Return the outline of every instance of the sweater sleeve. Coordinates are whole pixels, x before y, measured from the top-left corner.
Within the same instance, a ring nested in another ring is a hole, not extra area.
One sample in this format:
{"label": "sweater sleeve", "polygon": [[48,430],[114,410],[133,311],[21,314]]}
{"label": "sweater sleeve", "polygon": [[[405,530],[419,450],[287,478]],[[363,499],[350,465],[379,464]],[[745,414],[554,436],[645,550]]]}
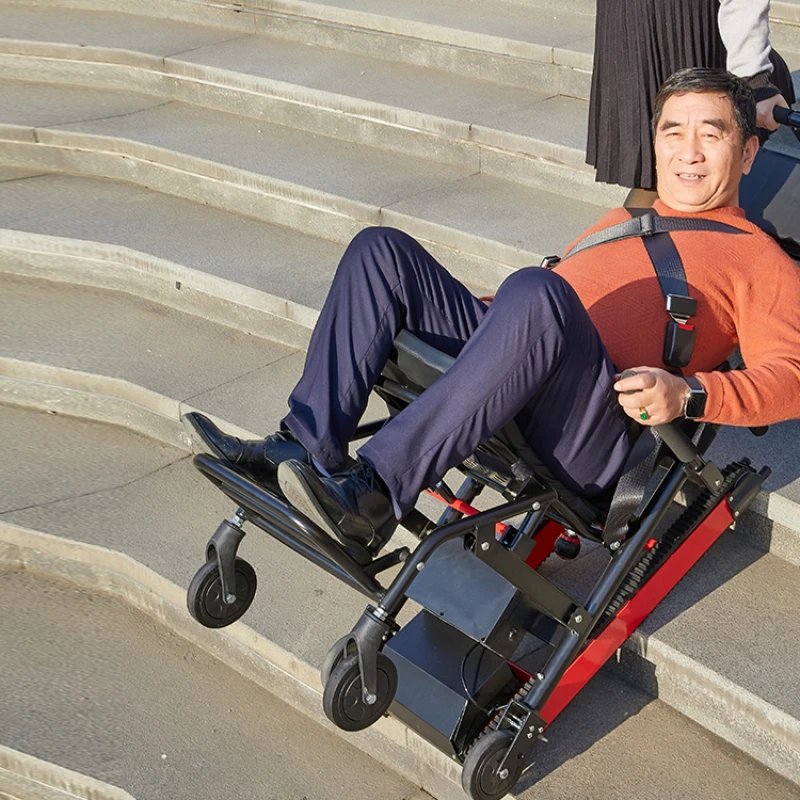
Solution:
{"label": "sweater sleeve", "polygon": [[771,49],[769,38],[769,16],[770,0],[720,0],[718,23],[721,37],[727,51],[727,69],[739,77],[748,78],[762,72],[771,73],[773,69],[769,57]]}
{"label": "sweater sleeve", "polygon": [[764,259],[769,265],[735,287],[736,326],[739,343],[746,369],[727,373],[711,372],[696,375],[708,393],[704,421],[743,426],[758,426],[800,418],[800,268],[776,246],[765,248]]}

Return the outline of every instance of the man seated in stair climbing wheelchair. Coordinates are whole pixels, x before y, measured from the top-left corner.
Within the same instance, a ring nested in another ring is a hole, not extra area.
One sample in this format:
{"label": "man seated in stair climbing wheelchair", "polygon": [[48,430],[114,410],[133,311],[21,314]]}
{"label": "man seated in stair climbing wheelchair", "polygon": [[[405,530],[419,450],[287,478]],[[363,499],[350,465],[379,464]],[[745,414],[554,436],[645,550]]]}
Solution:
{"label": "man seated in stair climbing wheelchair", "polygon": [[[413,239],[397,230],[373,227],[357,235],[342,258],[309,346],[305,367],[278,433],[248,442],[226,434],[200,413],[186,414],[187,426],[205,454],[195,458],[200,469],[242,507],[211,541],[204,586],[223,580],[220,621],[205,607],[204,625],[228,624],[223,605],[242,591],[214,556],[225,535],[240,540],[242,520],[250,520],[374,599],[354,631],[336,644],[323,670],[326,712],[338,725],[355,731],[391,711],[464,764],[464,786],[474,798],[501,797],[512,788],[538,735],[690,567],[674,568],[667,586],[650,598],[631,575],[638,564],[667,574],[668,556],[695,543],[689,567],[752,500],[768,473],[738,462],[724,473],[702,457],[718,425],[760,426],[800,417],[800,270],[773,240],[743,217],[737,191],[757,152],[754,96],[742,81],[725,71],[693,68],[674,74],[660,89],[653,120],[659,197],[652,212],[610,211],[558,260],[511,274],[489,305],[474,297]],[[564,532],[597,540],[609,548],[610,564],[587,601],[578,604],[534,571]],[[442,685],[413,653],[428,641],[437,653],[453,646],[452,671],[464,702],[453,718],[432,718],[424,687]],[[536,628],[554,652],[536,676],[510,664],[509,619],[532,631],[543,617],[556,622]],[[511,590],[509,603],[479,630],[458,622],[459,606],[487,601],[490,573]],[[686,483],[699,484],[697,509],[691,505],[672,534],[661,533],[666,510]],[[420,524],[416,498],[432,486],[453,505],[438,526]],[[498,660],[490,677],[467,689],[465,667],[475,647]],[[415,550],[379,557],[400,520],[423,538]],[[389,404],[391,416],[381,425],[357,427],[374,386]],[[455,538],[459,543],[440,575],[413,596],[411,586]],[[480,514],[469,507],[481,483],[501,491],[508,503]],[[408,595],[428,609],[424,621],[399,628],[393,619]],[[483,561],[479,586],[464,585],[452,566],[466,563],[455,551]],[[441,481],[453,466],[470,476],[457,498]],[[410,362],[434,367],[434,380],[416,379],[402,361],[410,341]],[[738,347],[747,366],[738,370],[716,370]],[[404,562],[388,589],[376,582],[376,573]],[[452,585],[456,603],[433,598],[443,582]],[[347,444],[372,432],[351,461]],[[209,600],[190,590],[190,607]],[[525,515],[518,528],[505,523]]]}

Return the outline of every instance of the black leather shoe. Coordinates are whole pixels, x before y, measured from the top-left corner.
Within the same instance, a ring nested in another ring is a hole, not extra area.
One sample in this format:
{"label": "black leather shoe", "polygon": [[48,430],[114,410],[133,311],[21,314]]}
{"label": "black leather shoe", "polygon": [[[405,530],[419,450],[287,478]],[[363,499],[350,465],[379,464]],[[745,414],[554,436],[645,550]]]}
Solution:
{"label": "black leather shoe", "polygon": [[303,462],[310,462],[309,454],[290,432],[286,431],[276,433],[263,439],[253,440],[244,440],[224,433],[206,416],[197,412],[190,412],[183,416],[184,425],[193,442],[193,449],[198,452],[205,452],[218,458],[226,460],[274,492],[279,493],[277,478],[277,469],[280,462],[293,459]]}
{"label": "black leather shoe", "polygon": [[370,464],[358,459],[354,466],[329,478],[322,477],[307,464],[293,460],[280,463],[278,470],[278,481],[286,499],[298,510],[326,531],[347,545],[355,544],[364,548],[373,556],[386,544],[397,526],[391,498],[384,484]]}

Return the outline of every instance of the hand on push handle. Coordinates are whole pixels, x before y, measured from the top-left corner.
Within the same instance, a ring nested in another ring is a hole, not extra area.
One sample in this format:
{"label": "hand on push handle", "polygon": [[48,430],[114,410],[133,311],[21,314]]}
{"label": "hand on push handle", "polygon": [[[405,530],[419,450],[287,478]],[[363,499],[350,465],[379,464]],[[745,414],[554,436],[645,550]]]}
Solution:
{"label": "hand on push handle", "polygon": [[613,387],[619,393],[618,400],[627,415],[644,425],[660,425],[682,416],[689,387],[685,380],[662,369],[649,367],[638,367],[615,376],[616,382]]}

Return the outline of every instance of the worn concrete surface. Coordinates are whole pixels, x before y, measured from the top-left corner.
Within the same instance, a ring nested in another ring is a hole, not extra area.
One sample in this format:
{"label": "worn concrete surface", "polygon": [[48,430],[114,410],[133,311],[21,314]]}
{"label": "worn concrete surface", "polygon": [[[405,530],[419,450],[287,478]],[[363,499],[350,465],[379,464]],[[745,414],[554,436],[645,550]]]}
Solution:
{"label": "worn concrete surface", "polygon": [[[161,19],[157,27],[152,25],[152,20],[112,11],[93,11],[88,25],[85,11],[77,9],[60,8],[56,14],[30,4],[4,4],[2,38],[43,42],[60,42],[136,51],[160,57],[170,56],[233,38],[237,33],[216,28]],[[43,24],[43,15],[48,21]]]}
{"label": "worn concrete surface", "polygon": [[[12,699],[0,725],[0,736],[35,754],[122,786],[140,797],[181,797],[204,791],[226,792],[235,784],[237,796],[296,798],[397,797],[420,800],[424,795],[370,760],[232,670],[124,603],[38,574],[0,570],[0,598],[12,609],[0,623],[11,646],[1,656],[3,686]],[[607,666],[548,732],[548,740],[539,744],[534,762],[513,794],[521,798],[595,797],[599,786],[608,798],[704,797],[743,800],[759,789],[780,800],[797,796],[795,788],[646,694],[621,681],[614,663]],[[314,739],[314,769],[309,769],[308,745]]]}
{"label": "worn concrete surface", "polygon": [[5,800],[134,800],[130,794],[119,788],[21,752],[17,750],[0,745],[0,792]]}
{"label": "worn concrete surface", "polygon": [[[121,378],[177,400],[188,401],[229,384],[246,375],[258,374],[260,382],[241,394],[251,399],[274,394],[271,367],[281,360],[292,357],[296,351],[271,341],[254,337],[124,294],[45,281],[37,281],[6,275],[0,300],[0,356]],[[282,372],[281,386],[291,380]],[[226,419],[238,423],[235,414]]]}
{"label": "worn concrete surface", "polygon": [[[404,218],[406,227],[424,237],[431,221],[446,229],[426,237],[495,261],[512,258],[514,250],[559,252],[603,212],[602,207],[493,177],[359,145],[182,104],[168,103],[141,112],[80,123],[59,125],[59,130],[112,138],[93,140],[49,131],[40,133],[40,142],[62,148],[77,147],[119,151],[166,168],[175,167],[191,175],[198,173],[223,184],[227,199],[216,204],[251,203],[252,188],[268,193],[272,207],[285,198],[291,202],[316,206],[324,212],[378,222]],[[178,192],[200,203],[208,181],[201,181]],[[84,152],[72,167],[93,172],[91,154]],[[133,171],[125,174],[140,183],[147,179]],[[105,168],[109,157],[103,154],[96,168]],[[33,159],[40,150],[35,147],[27,151]]]}
{"label": "worn concrete surface", "polygon": [[[4,501],[0,519],[70,539],[121,550],[178,585],[185,587],[200,564],[203,545],[221,518],[231,513],[234,507],[200,478],[183,452],[160,448],[148,459],[147,441],[121,430],[18,409],[0,408],[4,426],[4,441],[15,463],[24,463],[36,480],[23,481],[23,490]],[[723,566],[710,555],[697,571],[679,586],[661,613],[651,638],[738,691],[767,694],[761,701],[789,719],[796,728],[792,659],[786,644],[769,625],[770,615],[792,595],[795,569],[772,556],[767,564],[756,551],[739,550],[738,561],[719,545],[715,551]],[[257,567],[262,583],[247,621],[256,631],[305,662],[318,666],[331,643],[350,628],[365,606],[363,598],[255,530],[244,541],[241,553]],[[559,571],[558,581],[571,589],[585,584],[596,560],[590,552],[577,572]],[[754,674],[761,656],[769,663],[782,662],[785,675],[777,681],[768,673]],[[128,475],[111,485],[104,475],[114,475],[118,461],[127,459]],[[761,721],[752,718],[748,735],[761,737]],[[52,485],[61,490],[38,500],[39,487]],[[58,486],[65,472],[70,472],[73,486]],[[681,669],[681,678],[691,682],[693,666]],[[742,639],[747,625],[747,647],[730,646]],[[11,490],[18,481],[9,476],[5,484]],[[794,735],[788,727],[782,733],[791,742]],[[83,487],[78,488],[79,477],[88,473]],[[731,629],[731,618],[743,627]],[[658,661],[662,670],[671,668]]]}
{"label": "worn concrete surface", "polygon": [[338,800],[347,797],[381,797],[390,800],[420,800],[428,796],[381,765],[193,646],[119,602],[30,574],[1,572],[0,595],[5,609],[0,637],[7,645],[0,652],[3,713],[0,717],[0,739],[3,743],[119,786],[139,798],[174,798],[221,797]]}
{"label": "worn concrete surface", "polygon": [[414,226],[424,236],[455,246],[454,242],[467,240],[463,245],[479,256],[500,260],[517,267],[538,263],[535,257],[561,252],[605,212],[601,207],[553,193],[539,191],[508,181],[485,175],[473,175],[420,196],[396,203],[382,214],[387,224],[404,227]]}
{"label": "worn concrete surface", "polygon": [[502,86],[500,92],[496,83],[471,79],[417,66],[388,61],[363,54],[344,52],[329,48],[310,49],[306,44],[263,35],[204,47],[175,59],[176,64],[189,64],[220,69],[292,84],[347,97],[350,108],[357,108],[358,99],[465,123],[488,123],[511,111],[521,109],[546,98],[547,94],[532,88]]}
{"label": "worn concrete surface", "polygon": [[[490,3],[460,3],[455,0],[448,0],[432,5],[419,0],[405,0],[394,4],[389,14],[384,4],[370,0],[323,0],[313,3],[317,8],[324,8],[330,19],[337,18],[355,24],[354,14],[366,22],[370,16],[390,17],[395,24],[393,31],[411,35],[423,33],[430,26],[446,28],[456,38],[456,31],[463,34],[474,33],[474,39],[458,38],[466,44],[470,41],[476,44],[485,36],[499,37],[506,40],[508,49],[513,52],[513,43],[519,41],[550,46],[562,46],[593,33],[593,19],[582,14],[574,14],[570,8],[563,6],[559,13],[549,12],[532,13],[533,8],[502,0],[494,0]],[[312,4],[295,3],[295,9],[311,8]],[[255,0],[252,7],[268,7],[267,3]],[[385,30],[388,26],[382,19],[380,30]]]}
{"label": "worn concrete surface", "polygon": [[312,308],[321,307],[336,265],[344,249],[342,245],[283,227],[269,224],[123,183],[64,175],[47,175],[23,180],[7,181],[0,185],[0,205],[4,227],[56,236],[121,245],[282,297]]}
{"label": "worn concrete surface", "polygon": [[[203,562],[204,545],[222,519],[230,516],[236,508],[195,470],[187,452],[161,446],[150,447],[154,442],[121,429],[0,406],[4,448],[22,468],[5,477],[0,517],[16,524],[125,552],[183,588]],[[261,634],[308,663],[319,665],[332,643],[351,628],[367,604],[365,599],[255,528],[242,544],[241,554],[255,565],[262,582],[248,621]],[[297,586],[307,587],[300,595]]]}
{"label": "worn concrete surface", "polygon": [[121,116],[161,104],[164,100],[147,94],[131,91],[124,93],[86,87],[41,84],[21,81],[1,81],[0,86],[0,102],[3,108],[2,123],[34,127],[40,127],[99,118]]}
{"label": "worn concrete surface", "polygon": [[368,148],[259,121],[176,103],[172,103],[122,117],[65,125],[60,128],[98,135],[120,137],[204,159],[224,167],[228,166],[372,205],[382,207],[463,177],[467,172],[457,168],[402,156],[376,148]]}

